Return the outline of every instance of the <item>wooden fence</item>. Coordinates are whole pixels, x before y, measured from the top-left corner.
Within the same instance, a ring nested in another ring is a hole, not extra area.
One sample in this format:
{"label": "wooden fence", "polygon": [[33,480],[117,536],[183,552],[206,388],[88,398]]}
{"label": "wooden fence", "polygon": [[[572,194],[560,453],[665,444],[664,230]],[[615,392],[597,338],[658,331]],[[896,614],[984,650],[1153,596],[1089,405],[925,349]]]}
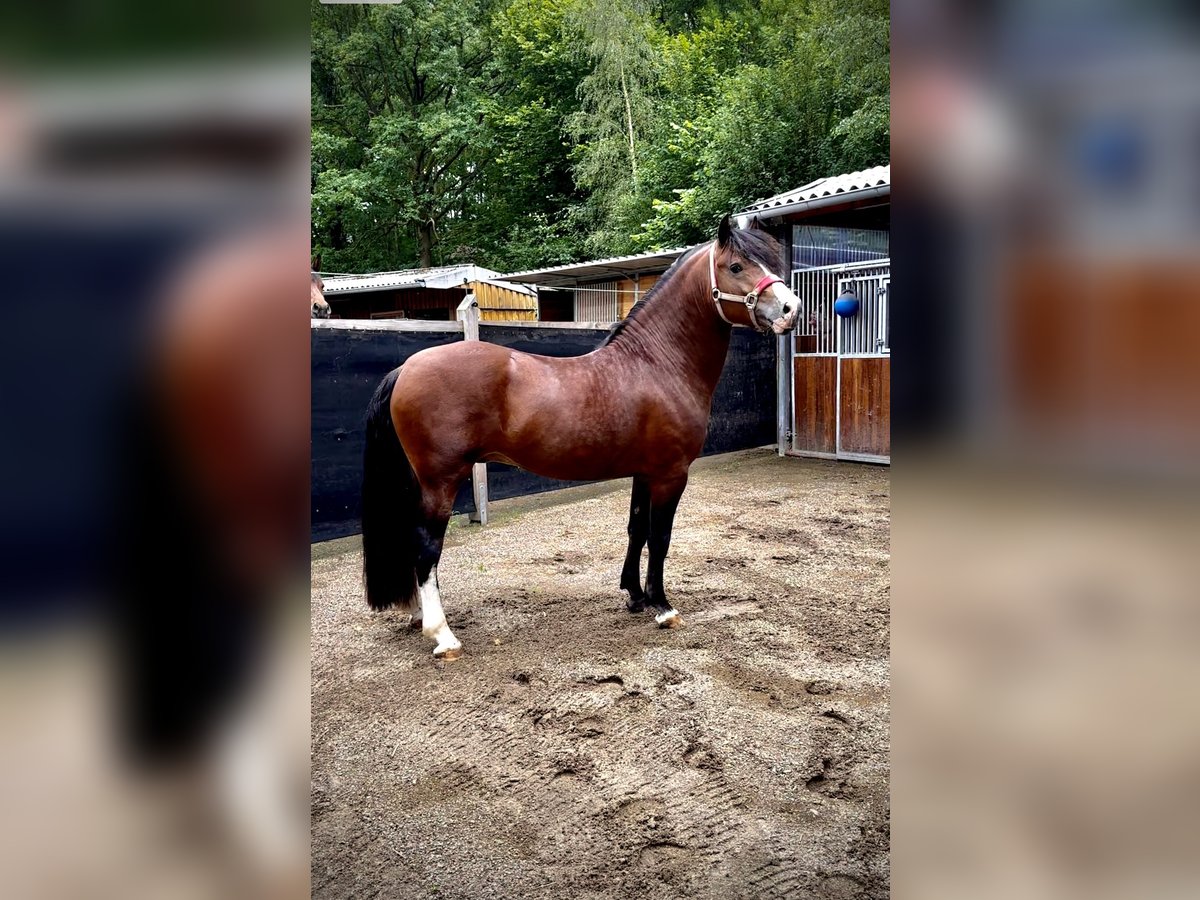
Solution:
{"label": "wooden fence", "polygon": [[508,289],[498,285],[483,281],[469,283],[468,288],[476,297],[481,321],[538,321],[538,300],[535,294]]}

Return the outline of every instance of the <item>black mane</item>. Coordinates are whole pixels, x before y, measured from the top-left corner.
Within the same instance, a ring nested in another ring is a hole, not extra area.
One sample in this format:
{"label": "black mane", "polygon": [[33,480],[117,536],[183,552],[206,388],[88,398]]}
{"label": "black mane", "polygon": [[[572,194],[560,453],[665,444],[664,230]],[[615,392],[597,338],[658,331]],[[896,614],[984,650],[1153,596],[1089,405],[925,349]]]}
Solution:
{"label": "black mane", "polygon": [[[734,251],[743,257],[772,271],[778,268],[780,261],[778,243],[765,231],[756,228],[732,230],[730,238]],[[626,317],[615,324],[598,346],[604,347],[616,340],[624,331],[627,324],[641,313],[652,299],[668,285],[681,266],[701,249],[708,247],[707,243],[692,247],[679,257],[660,277],[651,290],[634,305]]]}

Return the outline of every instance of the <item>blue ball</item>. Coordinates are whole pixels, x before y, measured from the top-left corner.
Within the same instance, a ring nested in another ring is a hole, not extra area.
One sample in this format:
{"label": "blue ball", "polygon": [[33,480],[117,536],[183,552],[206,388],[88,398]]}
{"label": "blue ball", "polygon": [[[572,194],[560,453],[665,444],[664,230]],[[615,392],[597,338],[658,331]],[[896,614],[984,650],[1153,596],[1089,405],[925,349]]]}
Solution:
{"label": "blue ball", "polygon": [[835,301],[834,310],[837,315],[844,318],[848,318],[856,315],[859,310],[860,300],[853,295],[843,294]]}

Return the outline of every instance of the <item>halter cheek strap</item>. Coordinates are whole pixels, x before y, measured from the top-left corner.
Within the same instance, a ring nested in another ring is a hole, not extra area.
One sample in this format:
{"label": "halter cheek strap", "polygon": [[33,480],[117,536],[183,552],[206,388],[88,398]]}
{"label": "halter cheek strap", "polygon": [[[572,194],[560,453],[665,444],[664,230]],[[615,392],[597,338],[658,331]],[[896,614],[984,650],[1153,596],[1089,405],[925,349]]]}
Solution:
{"label": "halter cheek strap", "polygon": [[[783,283],[782,279],[770,274],[764,275],[745,297],[721,292],[717,285],[715,255],[717,243],[710,244],[709,257],[711,292],[718,314],[722,320],[731,325],[743,325],[761,332],[768,330],[758,324],[754,311],[762,291],[777,283]],[[723,304],[736,304],[735,309],[740,310],[744,321],[734,321],[727,316]]]}

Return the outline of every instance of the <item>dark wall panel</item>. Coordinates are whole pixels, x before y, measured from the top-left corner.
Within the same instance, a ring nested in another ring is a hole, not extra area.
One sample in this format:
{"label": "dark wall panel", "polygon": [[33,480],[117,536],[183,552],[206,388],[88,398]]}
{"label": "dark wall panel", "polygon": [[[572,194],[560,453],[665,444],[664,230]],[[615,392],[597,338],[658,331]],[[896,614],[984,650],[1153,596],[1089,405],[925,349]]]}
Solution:
{"label": "dark wall panel", "polygon": [[43,621],[93,602],[95,586],[111,576],[114,564],[109,551],[128,503],[129,445],[142,446],[147,440],[131,417],[142,411],[151,386],[150,323],[162,307],[163,288],[200,249],[236,224],[244,228],[243,210],[211,208],[207,215],[194,208],[131,204],[102,212],[86,200],[71,208],[67,195],[47,205],[37,191],[17,191],[0,207],[0,262],[6,298],[0,372],[4,385],[5,438],[0,448],[0,617]]}
{"label": "dark wall panel", "polygon": [[426,348],[462,340],[460,333],[351,328],[315,327],[311,331],[312,403],[311,527],[313,540],[323,540],[359,532],[361,467],[364,433],[364,412],[372,394],[383,376],[416,352]]}
{"label": "dark wall panel", "polygon": [[[458,340],[458,334],[319,327],[313,329],[313,433],[312,540],[322,540],[357,533],[361,469],[363,412],[377,383],[388,371],[422,348]],[[768,337],[737,328],[734,334],[723,375],[715,393],[704,455],[720,453],[773,443],[775,435],[775,342]],[[581,355],[595,350],[606,333],[601,330],[570,328],[536,328],[480,323],[480,339],[525,352],[560,357]],[[577,483],[543,478],[513,467],[489,463],[489,495],[495,500],[552,490]],[[461,489],[455,507],[457,513],[471,509],[470,484]]]}
{"label": "dark wall panel", "polygon": [[702,455],[722,453],[775,443],[776,394],[775,369],[776,342],[773,336],[759,334],[744,328],[735,328],[723,372],[713,397],[708,434]]}
{"label": "dark wall panel", "polygon": [[556,357],[580,356],[595,350],[607,334],[607,330],[584,328],[536,328],[480,323],[480,339],[489,342],[524,352]]}

